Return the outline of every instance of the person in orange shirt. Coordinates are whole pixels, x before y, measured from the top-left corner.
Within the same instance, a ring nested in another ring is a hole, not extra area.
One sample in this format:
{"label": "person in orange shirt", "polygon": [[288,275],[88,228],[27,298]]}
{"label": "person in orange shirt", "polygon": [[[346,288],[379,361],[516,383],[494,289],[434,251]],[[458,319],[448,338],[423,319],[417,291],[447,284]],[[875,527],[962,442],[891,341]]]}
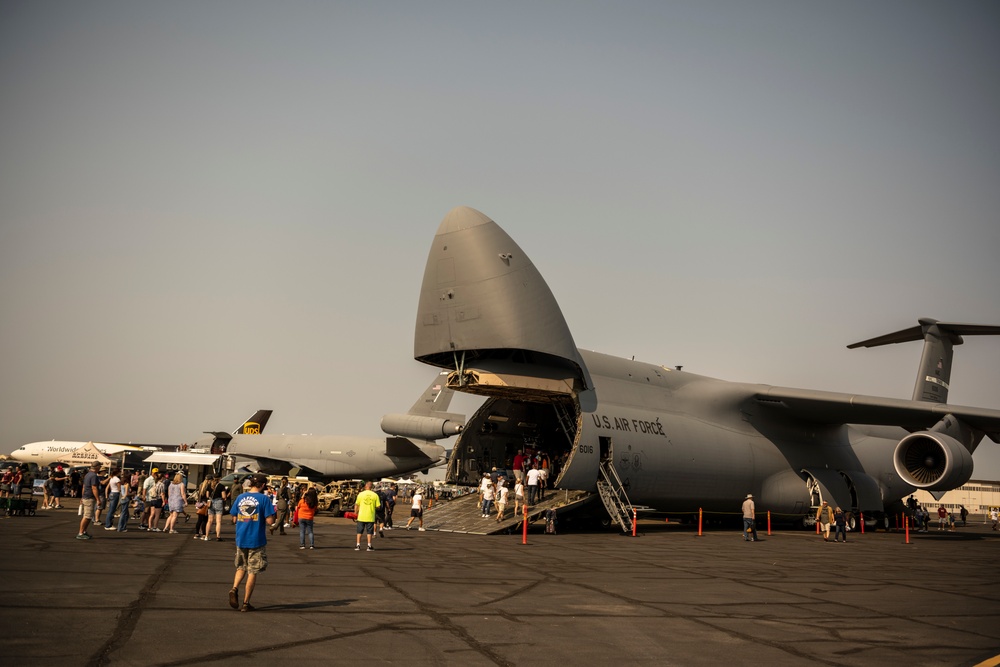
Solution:
{"label": "person in orange shirt", "polygon": [[305,537],[308,533],[309,538],[309,543],[308,547],[310,550],[314,549],[314,519],[318,503],[317,493],[315,488],[309,488],[297,505],[296,509],[299,527],[300,545],[299,549],[306,549]]}

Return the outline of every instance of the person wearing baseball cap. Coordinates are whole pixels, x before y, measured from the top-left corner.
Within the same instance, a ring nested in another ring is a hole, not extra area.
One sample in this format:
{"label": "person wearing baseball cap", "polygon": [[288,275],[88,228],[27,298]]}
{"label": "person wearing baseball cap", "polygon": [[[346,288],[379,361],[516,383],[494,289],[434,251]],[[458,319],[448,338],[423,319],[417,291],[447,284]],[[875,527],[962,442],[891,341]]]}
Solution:
{"label": "person wearing baseball cap", "polygon": [[748,493],[742,506],[743,518],[743,540],[753,542],[758,541],[755,523],[755,506],[752,494]]}
{"label": "person wearing baseball cap", "polygon": [[64,470],[61,465],[56,467],[55,471],[51,477],[52,483],[52,509],[62,509],[61,500],[64,494],[64,487],[67,480],[67,475]]}
{"label": "person wearing baseball cap", "polygon": [[[232,504],[230,513],[236,526],[236,571],[234,581],[228,597],[230,606],[243,612],[251,612],[256,610],[249,602],[255,587],[257,574],[264,571],[268,565],[266,552],[267,534],[267,527],[274,524],[276,511],[270,498],[261,492],[267,486],[267,478],[260,473],[250,476],[250,490],[238,496]],[[242,608],[239,604],[239,585],[246,578]]]}
{"label": "person wearing baseball cap", "polygon": [[99,506],[100,490],[101,483],[98,473],[102,467],[100,462],[95,461],[91,466],[91,470],[84,476],[81,503],[83,510],[83,514],[76,539],[81,540],[88,540],[92,538],[87,532],[87,529],[96,516],[95,512]]}

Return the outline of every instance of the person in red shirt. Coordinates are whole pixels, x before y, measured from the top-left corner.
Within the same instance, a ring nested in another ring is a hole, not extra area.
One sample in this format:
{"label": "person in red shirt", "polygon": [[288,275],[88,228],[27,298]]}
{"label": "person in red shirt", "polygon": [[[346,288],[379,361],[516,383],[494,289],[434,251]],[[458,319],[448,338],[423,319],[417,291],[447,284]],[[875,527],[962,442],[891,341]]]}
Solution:
{"label": "person in red shirt", "polygon": [[522,449],[520,449],[514,457],[513,462],[514,477],[516,482],[524,482],[525,464],[525,457]]}
{"label": "person in red shirt", "polygon": [[942,504],[937,511],[939,519],[939,531],[944,529],[948,521],[948,511]]}

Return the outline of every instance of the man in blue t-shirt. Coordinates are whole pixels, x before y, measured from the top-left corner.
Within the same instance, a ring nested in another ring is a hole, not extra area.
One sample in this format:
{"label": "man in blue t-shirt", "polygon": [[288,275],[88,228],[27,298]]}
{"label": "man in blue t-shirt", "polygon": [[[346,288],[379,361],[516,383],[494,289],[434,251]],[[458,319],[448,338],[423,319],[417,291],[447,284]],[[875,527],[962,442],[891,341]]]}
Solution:
{"label": "man in blue t-shirt", "polygon": [[[233,586],[229,593],[229,603],[232,608],[247,612],[256,610],[249,602],[254,588],[257,573],[264,571],[267,567],[266,546],[267,527],[274,523],[275,508],[269,498],[260,492],[267,484],[267,478],[259,473],[250,477],[250,491],[239,495],[234,501],[230,510],[236,529],[236,557],[235,562],[236,572]],[[240,608],[238,597],[238,588],[245,575],[246,579],[243,604]]]}
{"label": "man in blue t-shirt", "polygon": [[102,466],[98,461],[92,464],[91,469],[84,477],[81,501],[82,517],[76,539],[83,540],[88,540],[92,537],[87,533],[87,529],[96,516],[96,512],[99,508],[100,496],[100,482],[99,473]]}

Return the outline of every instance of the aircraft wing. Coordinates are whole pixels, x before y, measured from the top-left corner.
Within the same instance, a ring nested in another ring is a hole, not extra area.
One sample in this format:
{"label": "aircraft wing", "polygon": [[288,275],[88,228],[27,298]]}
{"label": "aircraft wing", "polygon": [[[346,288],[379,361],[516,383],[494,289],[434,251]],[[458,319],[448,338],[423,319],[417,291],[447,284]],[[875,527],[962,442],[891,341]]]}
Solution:
{"label": "aircraft wing", "polygon": [[985,433],[992,441],[1000,443],[1000,410],[900,399],[780,387],[765,387],[755,394],[754,399],[758,404],[802,420],[828,424],[845,423],[899,426],[911,430],[922,430],[932,427],[945,416],[951,414],[969,426]]}

